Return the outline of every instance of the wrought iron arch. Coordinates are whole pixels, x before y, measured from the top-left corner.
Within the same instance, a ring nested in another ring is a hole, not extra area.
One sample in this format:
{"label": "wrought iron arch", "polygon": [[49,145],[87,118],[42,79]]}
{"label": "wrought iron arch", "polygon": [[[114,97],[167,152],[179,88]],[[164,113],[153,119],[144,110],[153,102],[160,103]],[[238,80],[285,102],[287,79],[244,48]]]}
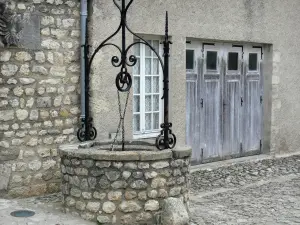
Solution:
{"label": "wrought iron arch", "polygon": [[[120,12],[121,19],[118,27],[115,32],[103,41],[94,51],[89,60],[88,28],[87,30],[86,39],[86,44],[84,45],[86,65],[85,73],[86,81],[85,91],[86,105],[85,103],[86,116],[82,126],[78,131],[78,137],[80,141],[92,140],[96,138],[97,132],[92,123],[92,119],[89,114],[89,80],[93,61],[95,57],[101,49],[107,46],[114,46],[119,52],[121,56],[112,56],[111,62],[114,67],[121,67],[119,72],[116,77],[115,83],[118,90],[118,95],[120,119],[116,136],[114,142],[115,142],[122,125],[122,150],[125,150],[125,145],[124,134],[125,130],[124,125],[124,121],[129,94],[132,84],[132,78],[127,69],[127,67],[132,67],[136,65],[137,59],[135,55],[128,56],[129,51],[134,45],[141,44],[148,46],[158,58],[163,71],[163,95],[162,99],[164,100],[164,121],[161,125],[162,130],[160,134],[156,139],[156,147],[161,150],[165,149],[174,148],[176,144],[176,136],[171,132],[172,123],[169,122],[169,56],[170,44],[172,44],[169,39],[168,30],[168,14],[166,11],[165,37],[163,42],[164,48],[164,61],[156,50],[143,38],[132,31],[127,24],[127,13],[134,0],[130,0],[126,6],[125,0],[121,0],[121,4],[118,4],[116,0],[113,0],[113,2]],[[112,38],[118,34],[120,31],[122,35],[122,46],[120,47],[113,43],[109,42]],[[127,97],[124,110],[121,109],[119,92],[127,92]],[[126,45],[126,32],[130,33],[139,40],[127,46]]]}

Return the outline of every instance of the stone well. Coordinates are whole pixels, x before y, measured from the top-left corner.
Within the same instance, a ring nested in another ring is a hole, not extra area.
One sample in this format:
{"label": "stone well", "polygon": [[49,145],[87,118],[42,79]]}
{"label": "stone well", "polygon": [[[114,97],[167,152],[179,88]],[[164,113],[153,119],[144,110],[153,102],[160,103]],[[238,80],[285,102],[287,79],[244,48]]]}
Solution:
{"label": "stone well", "polygon": [[86,145],[65,145],[60,147],[61,165],[61,169],[63,176],[62,183],[63,203],[65,211],[81,217],[88,220],[97,221],[101,224],[129,224],[154,225],[159,223],[164,200],[170,197],[181,198],[187,210],[188,204],[188,198],[189,170],[191,150],[189,147],[178,148],[171,150],[157,151],[154,146],[144,145],[134,145],[126,147],[128,151],[109,151],[109,145],[94,144]]}

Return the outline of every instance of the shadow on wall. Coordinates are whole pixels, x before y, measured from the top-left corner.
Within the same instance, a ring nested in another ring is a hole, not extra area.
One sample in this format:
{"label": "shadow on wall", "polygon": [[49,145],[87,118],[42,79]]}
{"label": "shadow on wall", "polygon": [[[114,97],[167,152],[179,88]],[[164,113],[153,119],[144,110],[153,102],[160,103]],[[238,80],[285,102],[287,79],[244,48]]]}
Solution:
{"label": "shadow on wall", "polygon": [[24,13],[20,14],[13,11],[10,6],[10,1],[6,1],[0,0],[0,48],[7,47],[19,47],[31,49],[35,49],[39,48],[38,44],[40,43],[40,17],[37,12],[33,12],[35,8],[28,8]]}
{"label": "shadow on wall", "polygon": [[23,23],[20,15],[18,15],[8,8],[8,3],[6,2],[0,2],[0,47],[13,46],[18,46],[21,35],[22,35]]}

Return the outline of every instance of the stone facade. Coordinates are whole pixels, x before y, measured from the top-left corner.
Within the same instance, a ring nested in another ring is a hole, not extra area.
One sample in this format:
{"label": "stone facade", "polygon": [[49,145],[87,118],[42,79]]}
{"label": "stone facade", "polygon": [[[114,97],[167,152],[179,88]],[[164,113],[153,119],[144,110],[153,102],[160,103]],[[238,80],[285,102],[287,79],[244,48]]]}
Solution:
{"label": "stone facade", "polygon": [[191,149],[187,148],[179,148],[173,151],[169,150],[159,152],[155,151],[139,151],[115,152],[100,150],[95,147],[88,149],[78,148],[78,144],[71,146],[64,146],[60,148],[61,162],[61,168],[63,177],[62,182],[62,191],[64,198],[64,206],[67,212],[80,216],[85,219],[90,220],[97,221],[101,224],[128,224],[132,225],[137,224],[157,224],[162,206],[163,200],[169,197],[179,198],[185,203],[186,209],[188,206],[189,170]]}
{"label": "stone facade", "polygon": [[40,43],[35,44],[39,49],[29,49],[11,46],[0,49],[0,151],[0,191],[13,197],[23,197],[54,192],[60,191],[60,181],[59,160],[57,147],[59,144],[73,142],[76,138],[75,134],[78,123],[79,105],[79,79],[80,73],[79,54],[80,48],[79,43],[80,3],[75,0],[29,0],[27,1],[7,1],[7,7],[14,12],[21,15],[33,11],[39,15],[40,25]]}
{"label": "stone facade", "polygon": [[[80,48],[79,44],[80,2],[76,0],[18,0],[7,1],[1,0],[1,3],[6,2],[9,9],[21,15],[33,13],[39,16],[39,31],[37,41],[30,50],[25,47],[15,48],[4,43],[1,35],[0,58],[0,192],[12,196],[26,196],[58,191],[60,176],[57,149],[58,145],[75,141],[75,133],[79,123],[79,85],[80,69],[79,56]],[[165,10],[169,12],[169,29],[172,40],[170,71],[170,120],[179,145],[184,144],[186,135],[186,94],[185,85],[186,79],[185,58],[186,42],[187,38],[206,40],[246,43],[264,43],[266,48],[264,53],[266,73],[264,75],[264,131],[262,152],[274,154],[299,151],[300,139],[298,133],[300,116],[297,98],[300,66],[297,48],[291,47],[298,45],[300,33],[296,23],[298,16],[299,0],[291,0],[288,4],[280,0],[260,1],[239,0],[225,1],[214,0],[206,1],[191,0],[188,5],[183,1],[140,0],[134,2],[128,13],[128,24],[133,31],[146,37],[152,36],[160,38],[164,34]],[[111,66],[111,57],[119,54],[117,50],[107,47],[95,57],[91,79],[91,111],[98,134],[98,141],[107,140],[116,130],[116,120],[119,116],[114,77],[120,70]],[[115,31],[119,24],[119,12],[112,1],[89,1],[90,43],[93,49],[103,40]],[[132,94],[129,99],[125,123],[127,140],[132,138]],[[114,43],[121,44],[120,36],[115,36]],[[133,35],[128,35],[128,42],[133,39]],[[290,17],[285,16],[288,10]],[[1,4],[0,11],[4,10]]]}

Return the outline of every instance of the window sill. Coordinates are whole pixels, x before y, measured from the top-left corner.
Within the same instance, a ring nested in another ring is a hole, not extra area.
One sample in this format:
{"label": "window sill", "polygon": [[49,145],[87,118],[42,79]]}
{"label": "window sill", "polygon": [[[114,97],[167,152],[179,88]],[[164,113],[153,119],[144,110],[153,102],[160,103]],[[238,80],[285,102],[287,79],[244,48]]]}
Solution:
{"label": "window sill", "polygon": [[155,138],[161,133],[158,131],[156,132],[147,133],[141,134],[135,134],[133,135],[133,139],[144,139],[151,138]]}

